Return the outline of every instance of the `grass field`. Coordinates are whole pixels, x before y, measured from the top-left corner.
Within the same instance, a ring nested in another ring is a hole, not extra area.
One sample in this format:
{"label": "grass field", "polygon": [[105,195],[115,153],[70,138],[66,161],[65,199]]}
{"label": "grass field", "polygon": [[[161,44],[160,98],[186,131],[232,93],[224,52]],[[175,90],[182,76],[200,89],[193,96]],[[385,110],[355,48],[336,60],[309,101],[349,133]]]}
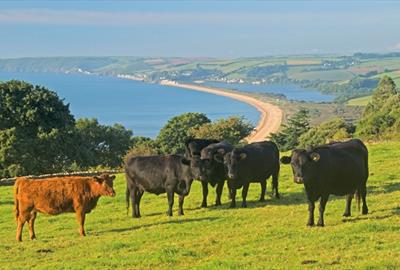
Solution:
{"label": "grass field", "polygon": [[290,75],[289,77],[293,79],[304,80],[316,80],[335,81],[339,81],[352,79],[354,76],[353,74],[345,70],[330,70],[326,71],[312,71],[295,73]]}
{"label": "grass field", "polygon": [[372,100],[372,96],[371,95],[363,97],[357,98],[355,98],[350,100],[346,103],[350,106],[365,106]]}
{"label": "grass field", "polygon": [[[344,197],[331,197],[326,209],[324,228],[309,228],[305,226],[307,219],[307,207],[302,186],[293,183],[291,171],[287,166],[282,167],[280,178],[280,190],[283,197],[279,200],[269,197],[265,203],[256,202],[260,191],[256,183],[251,186],[248,198],[248,208],[229,209],[227,193],[224,189],[222,207],[199,208],[201,200],[200,183],[194,182],[190,196],[185,201],[185,216],[166,217],[165,213],[167,208],[166,197],[145,194],[142,200],[142,218],[138,220],[127,217],[124,199],[125,184],[123,175],[119,175],[116,181],[117,196],[113,198],[101,198],[97,208],[87,216],[86,229],[88,236],[83,238],[78,235],[78,228],[73,213],[54,216],[38,215],[36,226],[37,241],[30,241],[25,226],[22,244],[15,241],[15,223],[12,211],[13,206],[12,187],[0,187],[0,269],[209,269],[400,269],[400,168],[399,164],[400,142],[384,142],[369,145],[370,154],[370,174],[367,199],[371,214],[364,216],[358,214],[353,204],[353,217],[342,218],[345,205]],[[210,190],[210,202],[214,201],[214,190]]]}

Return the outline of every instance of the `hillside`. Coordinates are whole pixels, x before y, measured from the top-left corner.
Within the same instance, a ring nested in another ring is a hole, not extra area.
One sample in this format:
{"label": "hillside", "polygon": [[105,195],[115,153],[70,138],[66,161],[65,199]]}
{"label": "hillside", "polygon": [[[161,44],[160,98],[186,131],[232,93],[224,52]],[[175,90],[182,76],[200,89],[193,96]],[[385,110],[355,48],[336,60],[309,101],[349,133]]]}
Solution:
{"label": "hillside", "polygon": [[[125,181],[123,175],[119,175],[116,181],[117,198],[101,198],[98,207],[87,216],[86,229],[89,236],[80,238],[74,214],[47,217],[39,213],[36,224],[37,241],[28,241],[28,233],[25,227],[22,244],[14,241],[16,225],[13,216],[12,187],[0,187],[0,260],[2,269],[75,269],[79,268],[150,269],[300,269],[308,268],[329,269],[400,269],[400,245],[400,204],[400,169],[397,162],[400,152],[400,141],[368,144],[370,155],[370,174],[367,199],[371,213],[366,216],[359,215],[354,204],[352,218],[341,218],[346,203],[343,197],[331,197],[326,209],[324,228],[306,228],[307,209],[303,187],[293,183],[291,169],[283,165],[280,177],[280,190],[283,198],[279,200],[268,197],[265,203],[255,202],[260,192],[259,185],[252,183],[248,197],[248,209],[228,209],[227,189],[224,190],[222,208],[199,209],[201,198],[200,184],[195,181],[190,195],[185,202],[186,216],[168,218],[165,214],[167,207],[166,196],[144,195],[141,208],[142,218],[138,221],[126,216],[125,199]],[[214,190],[210,190],[209,203],[214,201]],[[174,212],[176,216],[177,199]]]}
{"label": "hillside", "polygon": [[277,56],[229,59],[204,58],[162,57],[145,58],[141,57],[59,57],[37,58],[0,59],[0,71],[13,72],[61,72],[66,73],[73,72],[103,75],[123,75],[134,79],[155,82],[166,79],[186,82],[205,81],[216,81],[228,83],[269,84],[296,84],[305,88],[316,89],[324,93],[336,95],[339,102],[343,102],[353,98],[369,95],[376,86],[379,79],[386,75],[391,76],[396,83],[400,83],[400,53],[376,54],[367,54],[357,53],[351,56],[341,55],[323,55]]}

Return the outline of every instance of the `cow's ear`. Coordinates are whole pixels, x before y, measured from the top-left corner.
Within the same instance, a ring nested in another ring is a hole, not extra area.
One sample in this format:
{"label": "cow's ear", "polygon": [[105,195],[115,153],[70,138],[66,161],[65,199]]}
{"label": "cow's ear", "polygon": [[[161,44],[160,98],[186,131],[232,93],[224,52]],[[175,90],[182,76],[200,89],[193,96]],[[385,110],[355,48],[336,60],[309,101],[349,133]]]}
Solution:
{"label": "cow's ear", "polygon": [[104,181],[104,179],[103,178],[98,176],[94,176],[94,179],[99,183],[103,183]]}
{"label": "cow's ear", "polygon": [[223,155],[216,153],[218,154],[214,154],[214,156],[213,156],[215,161],[220,162],[218,163],[223,163]]}
{"label": "cow's ear", "polygon": [[312,161],[317,162],[320,160],[320,155],[318,153],[314,152],[309,155]]}
{"label": "cow's ear", "polygon": [[184,158],[181,159],[182,164],[186,165],[190,165],[191,164],[191,160]]}
{"label": "cow's ear", "polygon": [[247,154],[245,153],[241,153],[240,156],[241,161],[242,160],[246,158],[247,156]]}
{"label": "cow's ear", "polygon": [[116,177],[115,175],[111,175],[110,177],[109,175],[109,179],[112,181],[114,181]]}
{"label": "cow's ear", "polygon": [[291,157],[289,156],[284,156],[280,159],[281,163],[285,164],[289,164],[291,161]]}

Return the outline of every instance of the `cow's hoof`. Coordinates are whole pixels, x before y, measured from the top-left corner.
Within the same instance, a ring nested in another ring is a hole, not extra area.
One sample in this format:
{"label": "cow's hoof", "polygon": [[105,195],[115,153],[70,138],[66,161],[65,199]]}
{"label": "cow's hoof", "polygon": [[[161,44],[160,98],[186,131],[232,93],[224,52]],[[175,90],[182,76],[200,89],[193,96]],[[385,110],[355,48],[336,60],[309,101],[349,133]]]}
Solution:
{"label": "cow's hoof", "polygon": [[314,226],[314,222],[308,222],[307,225],[309,227],[313,227]]}
{"label": "cow's hoof", "polygon": [[362,211],[363,216],[364,215],[368,214],[368,208],[363,208]]}
{"label": "cow's hoof", "polygon": [[265,202],[265,198],[261,198],[260,197],[259,202]]}
{"label": "cow's hoof", "polygon": [[215,204],[215,206],[220,206],[221,205],[221,201],[216,201]]}
{"label": "cow's hoof", "polygon": [[173,216],[172,212],[167,212],[167,216],[172,217]]}
{"label": "cow's hoof", "polygon": [[349,213],[345,212],[343,215],[343,217],[350,217],[352,215]]}
{"label": "cow's hoof", "polygon": [[280,199],[280,194],[277,193],[275,196],[276,199]]}
{"label": "cow's hoof", "polygon": [[207,203],[202,203],[201,206],[203,208],[207,208]]}
{"label": "cow's hoof", "polygon": [[317,226],[322,227],[324,227],[324,223],[323,222],[319,222],[318,221]]}
{"label": "cow's hoof", "polygon": [[36,238],[35,234],[34,236],[31,236],[30,238],[31,240],[35,240]]}
{"label": "cow's hoof", "polygon": [[243,208],[247,208],[247,203],[242,203],[241,207]]}

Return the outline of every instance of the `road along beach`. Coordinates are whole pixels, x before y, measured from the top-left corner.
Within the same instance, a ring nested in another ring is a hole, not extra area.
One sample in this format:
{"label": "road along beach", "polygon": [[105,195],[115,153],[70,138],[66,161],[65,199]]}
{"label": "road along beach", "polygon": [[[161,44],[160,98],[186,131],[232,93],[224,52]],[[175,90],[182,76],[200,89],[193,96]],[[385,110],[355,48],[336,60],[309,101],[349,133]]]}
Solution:
{"label": "road along beach", "polygon": [[179,83],[172,81],[166,80],[161,81],[161,85],[170,86],[191,90],[199,91],[227,97],[240,101],[244,102],[256,108],[261,114],[260,119],[255,129],[246,139],[250,143],[264,140],[269,137],[271,133],[274,133],[278,131],[281,125],[283,117],[283,111],[277,106],[257,99],[244,94],[229,92],[219,88],[207,87],[199,85],[190,84],[184,83]]}

